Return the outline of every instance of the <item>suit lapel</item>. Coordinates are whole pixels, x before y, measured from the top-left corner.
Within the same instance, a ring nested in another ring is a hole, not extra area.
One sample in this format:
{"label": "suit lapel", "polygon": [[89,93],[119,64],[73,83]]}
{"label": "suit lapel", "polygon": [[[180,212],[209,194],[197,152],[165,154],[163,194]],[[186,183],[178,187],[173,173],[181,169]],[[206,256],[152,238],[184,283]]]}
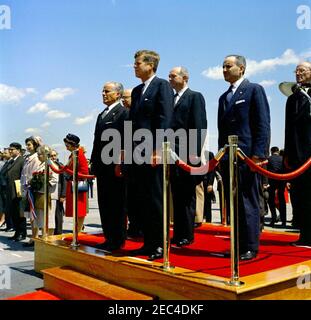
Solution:
{"label": "suit lapel", "polygon": [[186,97],[190,94],[190,89],[188,88],[182,95],[175,106],[174,105],[174,110],[178,108],[183,100],[187,98]]}
{"label": "suit lapel", "polygon": [[240,85],[235,92],[231,99],[230,103],[227,106],[226,103],[226,95],[224,95],[223,103],[225,112],[224,113],[224,117],[230,111],[231,111],[235,104],[245,92],[249,83],[249,82],[246,78]]}
{"label": "suit lapel", "polygon": [[142,96],[141,97],[140,105],[142,104],[145,98],[150,91],[151,93],[156,82],[157,77],[154,77],[149,85]]}
{"label": "suit lapel", "polygon": [[110,119],[113,119],[115,115],[121,107],[122,107],[120,103],[116,105],[103,119],[103,120],[106,124],[108,122],[112,120]]}

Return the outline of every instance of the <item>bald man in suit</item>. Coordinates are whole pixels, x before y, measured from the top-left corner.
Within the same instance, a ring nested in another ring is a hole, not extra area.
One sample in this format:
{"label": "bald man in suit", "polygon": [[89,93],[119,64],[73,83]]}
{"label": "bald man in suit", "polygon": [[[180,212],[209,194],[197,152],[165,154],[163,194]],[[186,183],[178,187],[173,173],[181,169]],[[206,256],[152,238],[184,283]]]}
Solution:
{"label": "bald man in suit", "polygon": [[[204,132],[207,128],[207,123],[204,96],[200,93],[192,90],[188,87],[189,73],[185,67],[179,66],[172,69],[169,74],[169,81],[172,87],[175,91],[174,109],[171,127],[175,132],[182,128],[187,134],[187,141],[182,141],[178,138],[175,145],[175,152],[179,155],[184,154],[187,158],[182,160],[193,166],[190,157],[195,158],[196,160],[200,159],[203,145],[205,138]],[[202,181],[196,177],[184,171],[177,166],[172,166],[172,172],[171,183],[174,208],[174,233],[172,243],[180,247],[191,244],[194,240],[194,230],[196,203],[196,185]],[[196,130],[196,140],[197,144],[195,149],[189,144],[192,143],[189,137],[191,130]],[[189,150],[194,151],[191,155]]]}

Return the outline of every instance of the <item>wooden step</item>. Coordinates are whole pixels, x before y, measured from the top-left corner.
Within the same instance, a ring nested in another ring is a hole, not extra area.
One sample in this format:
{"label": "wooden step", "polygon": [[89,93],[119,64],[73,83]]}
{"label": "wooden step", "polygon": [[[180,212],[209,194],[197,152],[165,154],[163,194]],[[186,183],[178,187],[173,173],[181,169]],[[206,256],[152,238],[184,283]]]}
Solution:
{"label": "wooden step", "polygon": [[44,278],[44,290],[52,293],[66,300],[153,300],[155,297],[116,285],[115,285],[79,272],[69,267],[55,267],[43,270],[42,271]]}

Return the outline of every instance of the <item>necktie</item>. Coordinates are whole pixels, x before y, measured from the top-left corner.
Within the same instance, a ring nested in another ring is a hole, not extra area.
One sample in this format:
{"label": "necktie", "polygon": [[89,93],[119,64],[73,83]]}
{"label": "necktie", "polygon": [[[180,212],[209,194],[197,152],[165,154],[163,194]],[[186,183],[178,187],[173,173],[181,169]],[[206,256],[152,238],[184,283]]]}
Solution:
{"label": "necktie", "polygon": [[174,96],[174,105],[176,105],[179,99],[178,100],[179,96],[178,93],[175,93]]}
{"label": "necktie", "polygon": [[233,96],[233,90],[232,92],[233,86],[234,85],[231,85],[228,90],[228,93],[226,97],[226,102],[229,104]]}
{"label": "necktie", "polygon": [[104,110],[104,111],[102,115],[102,119],[107,115],[109,108],[110,107],[106,107]]}

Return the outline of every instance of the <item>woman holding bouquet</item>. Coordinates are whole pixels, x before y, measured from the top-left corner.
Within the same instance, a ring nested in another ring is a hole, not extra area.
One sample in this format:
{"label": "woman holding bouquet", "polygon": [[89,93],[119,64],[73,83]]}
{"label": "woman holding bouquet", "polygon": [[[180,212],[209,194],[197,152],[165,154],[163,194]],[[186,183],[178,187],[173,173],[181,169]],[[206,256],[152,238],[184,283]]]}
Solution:
{"label": "woman holding bouquet", "polygon": [[[38,230],[34,226],[33,222],[34,218],[30,211],[29,200],[29,192],[31,192],[30,187],[30,182],[33,176],[33,172],[38,171],[41,163],[38,157],[37,151],[38,147],[42,144],[41,138],[33,136],[26,138],[25,143],[28,154],[25,159],[21,175],[22,202],[21,223],[21,227],[26,234],[26,218],[30,218],[32,229],[32,237],[38,237]],[[23,245],[26,247],[32,247],[34,244],[33,238],[28,242]]]}
{"label": "woman holding bouquet", "polygon": [[[78,149],[78,172],[81,174],[89,174],[88,167],[88,163],[84,153],[84,149],[80,145],[80,138],[73,134],[67,134],[67,136],[63,139],[66,147],[68,151],[72,152]],[[78,193],[78,233],[82,230],[84,219],[87,213],[87,190]],[[70,176],[67,183],[66,192],[66,204],[65,217],[73,217],[73,203],[72,180],[72,176]],[[67,168],[73,171],[73,158],[71,153],[68,161]]]}
{"label": "woman holding bouquet", "polygon": [[[32,223],[34,231],[33,238],[37,238],[39,235],[39,229],[43,230],[44,226],[44,187],[45,163],[47,155],[52,151],[48,146],[44,145],[37,148],[38,157],[40,164],[36,172],[33,172],[33,176],[30,182],[31,190],[33,194],[34,204],[34,214],[35,216]],[[55,226],[55,214],[51,207],[51,198],[49,195],[48,212],[49,234],[53,234]],[[49,184],[48,188],[49,194],[53,193],[56,187],[58,179],[57,178],[57,174],[50,170],[49,175]],[[27,245],[30,246],[31,242]]]}

